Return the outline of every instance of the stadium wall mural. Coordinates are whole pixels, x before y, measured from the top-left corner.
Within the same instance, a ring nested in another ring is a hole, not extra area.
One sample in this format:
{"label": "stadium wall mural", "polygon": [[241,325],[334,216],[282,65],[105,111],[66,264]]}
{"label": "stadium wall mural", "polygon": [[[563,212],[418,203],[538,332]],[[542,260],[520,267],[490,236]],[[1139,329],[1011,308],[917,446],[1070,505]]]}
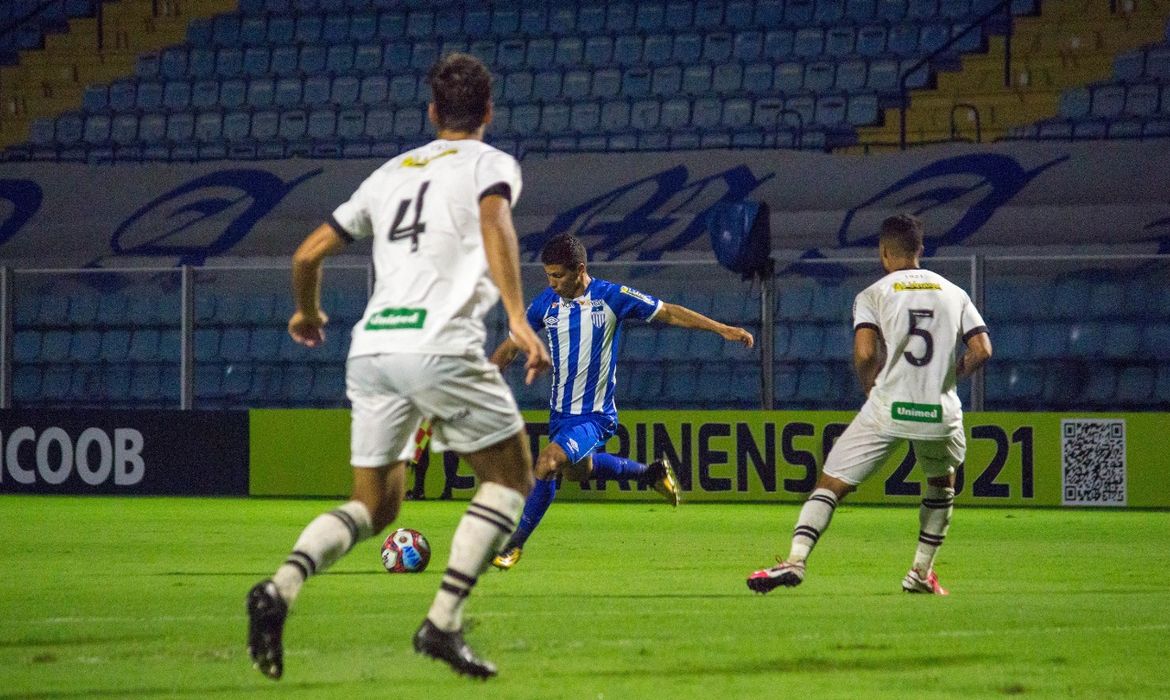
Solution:
{"label": "stadium wall mural", "polygon": [[[533,156],[523,159],[525,189],[515,214],[525,259],[534,259],[545,239],[566,230],[583,238],[594,260],[711,257],[703,215],[717,201],[755,199],[771,204],[773,248],[786,258],[869,254],[878,222],[892,212],[914,210],[926,221],[928,254],[942,254],[957,247],[1028,252],[1097,253],[1170,253],[1170,172],[1163,166],[1170,154],[1165,144],[1116,142],[1105,145],[1068,143],[949,145],[860,157],[786,151],[736,151]],[[7,164],[0,185],[0,259],[11,265],[93,266],[201,264],[212,257],[287,256],[307,231],[321,221],[378,164],[363,160],[291,160],[273,162],[174,164]]]}
{"label": "stadium wall mural", "polygon": [[[963,504],[997,506],[1170,507],[1170,454],[1159,447],[1168,416],[1154,413],[1080,414],[986,412],[965,415],[968,451],[956,498]],[[621,425],[605,450],[644,462],[664,453],[672,458],[687,502],[800,502],[811,489],[828,450],[853,416],[853,412],[739,411],[633,411],[623,411]],[[341,496],[349,492],[348,449],[349,413],[344,410],[251,410],[250,479],[252,495],[291,496]],[[855,503],[917,504],[922,480],[907,445],[896,450],[884,467],[848,500]],[[427,498],[437,498],[448,488],[454,498],[469,498],[476,485],[469,468],[451,455],[430,454],[424,475]],[[633,483],[564,483],[557,499],[592,500],[658,500],[657,495],[639,491]],[[547,412],[525,411],[534,451],[548,443]]]}

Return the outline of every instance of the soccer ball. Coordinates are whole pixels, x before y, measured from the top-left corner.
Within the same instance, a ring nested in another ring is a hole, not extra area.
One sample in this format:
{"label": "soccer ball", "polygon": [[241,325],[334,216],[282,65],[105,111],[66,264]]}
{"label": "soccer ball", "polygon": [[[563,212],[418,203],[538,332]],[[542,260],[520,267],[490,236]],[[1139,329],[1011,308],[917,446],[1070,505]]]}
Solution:
{"label": "soccer ball", "polygon": [[400,528],[387,537],[382,547],[381,556],[384,567],[390,573],[419,573],[425,570],[429,562],[431,552],[429,543],[421,533],[415,530],[407,528]]}

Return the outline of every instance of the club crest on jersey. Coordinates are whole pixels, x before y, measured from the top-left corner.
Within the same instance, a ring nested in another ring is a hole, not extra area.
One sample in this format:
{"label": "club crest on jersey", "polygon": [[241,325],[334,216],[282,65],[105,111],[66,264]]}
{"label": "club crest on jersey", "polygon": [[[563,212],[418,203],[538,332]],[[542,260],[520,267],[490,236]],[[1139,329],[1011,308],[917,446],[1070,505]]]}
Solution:
{"label": "club crest on jersey", "polygon": [[654,303],[649,296],[639,291],[623,285],[620,289],[620,292],[633,297],[648,304]]}
{"label": "club crest on jersey", "polygon": [[604,327],[606,320],[606,314],[603,302],[599,301],[594,301],[592,305],[591,316],[593,324],[596,328],[600,328]]}

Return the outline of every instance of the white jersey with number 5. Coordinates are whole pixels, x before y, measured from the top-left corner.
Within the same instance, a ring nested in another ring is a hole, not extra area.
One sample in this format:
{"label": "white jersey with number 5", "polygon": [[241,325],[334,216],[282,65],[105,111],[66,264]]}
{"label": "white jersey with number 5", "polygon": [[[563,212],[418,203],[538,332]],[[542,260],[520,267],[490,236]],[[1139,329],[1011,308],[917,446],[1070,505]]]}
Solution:
{"label": "white jersey with number 5", "polygon": [[962,409],[956,390],[956,351],[961,342],[988,329],[966,292],[936,273],[921,269],[909,269],[892,272],[857,295],[854,305],[854,328],[870,328],[879,331],[885,350],[885,361],[862,411],[872,417],[887,435],[909,438],[940,438],[962,429]]}
{"label": "white jersey with number 5", "polygon": [[482,354],[486,335],[482,319],[500,296],[490,277],[480,227],[479,206],[482,196],[502,194],[515,206],[521,191],[520,167],[514,158],[477,140],[437,140],[392,159],[369,176],[347,202],[335,209],[330,222],[338,232],[353,239],[372,237],[376,284],[362,319],[353,328],[349,357],[383,353],[416,353],[438,355]]}

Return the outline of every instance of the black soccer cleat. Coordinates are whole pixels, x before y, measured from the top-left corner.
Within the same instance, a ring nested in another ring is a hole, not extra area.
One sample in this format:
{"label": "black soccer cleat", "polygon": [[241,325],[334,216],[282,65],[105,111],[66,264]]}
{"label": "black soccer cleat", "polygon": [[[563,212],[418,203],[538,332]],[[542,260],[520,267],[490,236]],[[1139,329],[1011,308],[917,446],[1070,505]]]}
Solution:
{"label": "black soccer cleat", "polygon": [[279,593],[271,579],[267,579],[255,585],[247,594],[247,610],[249,618],[248,649],[254,667],[266,676],[275,680],[281,679],[283,671],[283,656],[282,637],[284,624],[288,614],[288,606]]}
{"label": "black soccer cleat", "polygon": [[429,619],[425,619],[413,638],[413,646],[417,652],[446,663],[457,673],[479,679],[486,679],[494,676],[498,673],[495,665],[488,661],[479,658],[464,640],[461,631],[445,632],[433,624]]}
{"label": "black soccer cleat", "polygon": [[650,464],[639,480],[639,485],[648,486],[662,495],[673,507],[677,507],[681,501],[681,497],[677,479],[671,463],[668,457],[664,456]]}

